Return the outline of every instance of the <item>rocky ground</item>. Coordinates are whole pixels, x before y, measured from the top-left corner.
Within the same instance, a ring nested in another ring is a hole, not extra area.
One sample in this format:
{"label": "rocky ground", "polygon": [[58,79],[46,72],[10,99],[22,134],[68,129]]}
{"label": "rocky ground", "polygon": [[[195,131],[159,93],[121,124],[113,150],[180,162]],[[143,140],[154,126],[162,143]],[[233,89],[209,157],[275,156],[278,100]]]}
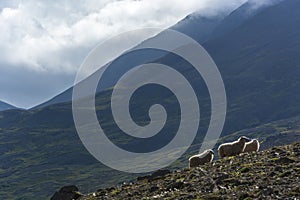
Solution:
{"label": "rocky ground", "polygon": [[161,171],[151,176],[141,177],[134,183],[128,183],[118,186],[99,190],[93,193],[80,196],[75,190],[76,196],[79,200],[118,199],[190,199],[278,199],[300,199],[300,141],[291,145],[276,147],[268,150],[246,154],[214,161],[213,163],[205,165],[200,168],[190,169],[184,169],[173,172]]}

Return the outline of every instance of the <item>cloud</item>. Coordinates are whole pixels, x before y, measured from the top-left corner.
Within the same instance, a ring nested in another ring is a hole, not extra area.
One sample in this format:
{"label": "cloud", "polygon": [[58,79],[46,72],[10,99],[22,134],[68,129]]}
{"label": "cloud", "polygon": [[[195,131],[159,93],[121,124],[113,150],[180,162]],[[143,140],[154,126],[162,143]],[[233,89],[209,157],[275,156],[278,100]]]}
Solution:
{"label": "cloud", "polygon": [[[0,73],[1,84],[7,85],[5,88],[14,87],[14,90],[7,89],[0,93],[0,98],[13,102],[18,105],[27,107],[55,95],[60,91],[72,85],[76,72],[84,58],[92,48],[100,42],[120,32],[145,27],[155,27],[166,28],[174,24],[187,15],[196,11],[199,15],[210,16],[229,12],[241,5],[247,0],[188,0],[184,1],[180,0],[81,0],[74,1],[70,0],[62,0],[58,1],[46,0],[42,1],[34,0],[1,0],[0,5],[0,71],[9,72],[9,78],[3,78],[6,73]],[[44,92],[35,93],[34,97],[30,98],[36,90],[39,78],[44,78],[42,85]],[[20,94],[28,96],[19,101],[15,98],[21,99]],[[63,77],[69,77],[64,80],[58,80]]]}
{"label": "cloud", "polygon": [[36,71],[57,72],[74,73],[88,51],[99,42],[110,36],[123,31],[144,27],[152,27],[152,26],[165,28],[175,23],[186,15],[196,10],[201,14],[206,15],[211,15],[217,12],[227,10],[236,7],[246,0],[233,0],[226,2],[219,0],[187,0],[183,4],[181,0],[142,0],[138,1],[134,0],[104,0],[100,1],[94,0],[79,0],[75,2],[70,0],[54,1],[47,0],[41,1],[28,0],[26,1],[14,1],[5,4],[6,7],[2,8],[0,15],[0,49],[2,53],[0,56],[0,62],[16,66],[26,67]]}

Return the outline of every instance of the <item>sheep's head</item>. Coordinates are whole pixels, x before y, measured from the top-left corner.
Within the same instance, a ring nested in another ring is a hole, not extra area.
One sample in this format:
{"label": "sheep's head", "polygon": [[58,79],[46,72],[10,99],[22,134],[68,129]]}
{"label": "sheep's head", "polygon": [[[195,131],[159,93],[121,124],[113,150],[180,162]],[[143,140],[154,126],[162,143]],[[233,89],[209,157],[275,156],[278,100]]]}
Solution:
{"label": "sheep's head", "polygon": [[210,149],[209,151],[208,149],[208,152],[214,155],[214,151]]}
{"label": "sheep's head", "polygon": [[244,143],[251,141],[251,139],[247,137],[243,136],[239,138],[239,142],[240,141]]}
{"label": "sheep's head", "polygon": [[252,142],[254,142],[259,143],[258,139],[253,139]]}

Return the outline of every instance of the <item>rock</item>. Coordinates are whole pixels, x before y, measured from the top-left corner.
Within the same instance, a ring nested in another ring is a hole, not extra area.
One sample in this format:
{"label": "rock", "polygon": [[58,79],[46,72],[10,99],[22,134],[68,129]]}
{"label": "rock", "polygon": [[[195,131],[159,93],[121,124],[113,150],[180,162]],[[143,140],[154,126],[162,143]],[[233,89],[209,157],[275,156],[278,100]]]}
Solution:
{"label": "rock", "polygon": [[287,157],[282,157],[277,160],[275,160],[275,163],[279,164],[283,164],[294,163],[295,161]]}
{"label": "rock", "polygon": [[240,173],[246,173],[250,171],[250,168],[248,167],[244,167],[238,170]]}
{"label": "rock", "polygon": [[183,182],[179,181],[180,182],[171,183],[171,184],[167,186],[167,190],[181,189],[184,184]]}
{"label": "rock", "polygon": [[240,195],[239,193],[239,199],[245,199],[249,197],[249,194],[245,193],[241,193]]}
{"label": "rock", "polygon": [[195,199],[195,196],[190,194],[185,194],[187,195],[183,195],[180,197],[178,197],[178,200],[182,200],[191,199]]}
{"label": "rock", "polygon": [[170,170],[164,169],[163,170],[159,170],[153,173],[151,176],[152,179],[159,177],[166,176],[164,175],[170,174]]}
{"label": "rock", "polygon": [[97,194],[101,195],[105,195],[106,194],[106,190],[104,189],[98,189],[97,192]]}
{"label": "rock", "polygon": [[65,186],[60,189],[59,192],[55,192],[55,193],[51,198],[51,200],[72,200],[77,199],[82,196],[79,192],[79,190],[75,185],[71,185],[69,186]]}
{"label": "rock", "polygon": [[269,177],[273,177],[277,174],[273,171],[269,173]]}
{"label": "rock", "polygon": [[111,187],[107,189],[107,192],[111,192],[116,189],[115,187]]}
{"label": "rock", "polygon": [[224,180],[229,178],[229,175],[226,173],[222,173],[217,177],[216,182],[216,184],[221,184],[223,181]]}
{"label": "rock", "polygon": [[274,169],[274,171],[277,171],[282,172],[282,167],[280,166],[276,166]]}
{"label": "rock", "polygon": [[148,180],[152,178],[150,177],[152,176],[149,175],[145,176],[137,177],[137,181],[139,181]]}
{"label": "rock", "polygon": [[264,196],[269,196],[273,193],[273,189],[271,188],[265,188],[265,190],[264,188],[262,192]]}
{"label": "rock", "polygon": [[156,191],[160,188],[156,186],[152,186],[149,190],[150,194],[151,193]]}

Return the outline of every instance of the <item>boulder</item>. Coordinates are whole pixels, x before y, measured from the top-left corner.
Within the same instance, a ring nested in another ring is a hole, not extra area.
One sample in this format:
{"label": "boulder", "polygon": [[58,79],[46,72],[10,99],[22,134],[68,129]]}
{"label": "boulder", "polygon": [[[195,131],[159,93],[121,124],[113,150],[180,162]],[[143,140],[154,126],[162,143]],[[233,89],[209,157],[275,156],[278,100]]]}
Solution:
{"label": "boulder", "polygon": [[76,199],[75,200],[82,196],[79,191],[78,187],[74,186],[76,185],[71,185],[69,186],[65,186],[63,187],[51,197],[51,200],[72,200]]}

